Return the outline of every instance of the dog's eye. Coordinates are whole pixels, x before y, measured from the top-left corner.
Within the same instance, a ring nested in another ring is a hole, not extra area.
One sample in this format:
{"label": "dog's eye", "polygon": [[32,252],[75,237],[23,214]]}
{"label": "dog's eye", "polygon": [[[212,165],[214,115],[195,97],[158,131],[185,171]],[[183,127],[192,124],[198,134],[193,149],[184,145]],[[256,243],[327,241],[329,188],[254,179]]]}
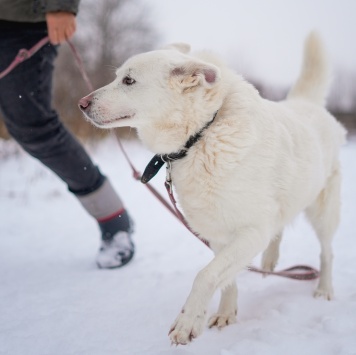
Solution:
{"label": "dog's eye", "polygon": [[125,85],[133,85],[136,81],[132,78],[129,76],[127,76],[123,78],[122,83]]}

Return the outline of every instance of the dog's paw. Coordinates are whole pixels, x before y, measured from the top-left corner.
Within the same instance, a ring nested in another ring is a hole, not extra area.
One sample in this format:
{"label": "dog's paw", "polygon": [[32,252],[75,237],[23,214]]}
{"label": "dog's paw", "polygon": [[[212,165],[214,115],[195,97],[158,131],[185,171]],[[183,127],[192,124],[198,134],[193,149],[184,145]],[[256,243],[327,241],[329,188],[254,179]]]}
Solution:
{"label": "dog's paw", "polygon": [[225,314],[217,313],[210,317],[209,321],[208,322],[208,327],[211,328],[215,326],[219,329],[231,324],[236,323],[236,311],[233,312]]}
{"label": "dog's paw", "polygon": [[317,288],[314,292],[314,297],[317,298],[322,298],[328,300],[332,300],[333,298],[333,290],[331,289],[327,289]]}
{"label": "dog's paw", "polygon": [[192,340],[200,335],[203,331],[205,323],[205,312],[202,314],[188,314],[183,311],[179,316],[178,316],[176,320],[173,324],[168,334],[171,340],[172,344],[179,345],[185,345],[192,341]]}

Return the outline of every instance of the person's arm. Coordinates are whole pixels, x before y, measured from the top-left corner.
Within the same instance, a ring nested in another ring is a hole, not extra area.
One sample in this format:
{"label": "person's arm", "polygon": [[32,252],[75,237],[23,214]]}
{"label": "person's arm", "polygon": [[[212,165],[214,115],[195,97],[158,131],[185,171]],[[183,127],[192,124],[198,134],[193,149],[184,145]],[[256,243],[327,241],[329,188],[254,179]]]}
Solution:
{"label": "person's arm", "polygon": [[75,32],[76,28],[76,19],[74,14],[69,12],[46,12],[46,18],[48,33],[49,38],[51,43],[55,45],[60,44],[66,40],[71,38]]}
{"label": "person's arm", "polygon": [[47,0],[45,9],[46,15],[46,19],[48,31],[49,38],[51,43],[55,45],[59,44],[72,37],[75,32],[76,28],[76,20],[75,16],[78,12],[79,0]]}

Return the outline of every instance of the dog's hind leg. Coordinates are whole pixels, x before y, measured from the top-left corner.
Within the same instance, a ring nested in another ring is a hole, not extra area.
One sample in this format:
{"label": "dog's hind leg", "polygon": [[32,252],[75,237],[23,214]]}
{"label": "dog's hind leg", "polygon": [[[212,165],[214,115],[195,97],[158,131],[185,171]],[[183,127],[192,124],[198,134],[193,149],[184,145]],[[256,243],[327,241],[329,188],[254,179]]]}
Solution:
{"label": "dog's hind leg", "polygon": [[320,264],[320,277],[318,286],[314,294],[315,297],[322,297],[329,300],[333,298],[332,275],[332,262],[333,258],[332,247],[332,239],[335,233],[339,223],[340,203],[340,182],[341,180],[339,168],[338,167],[328,179],[325,187],[321,192],[314,203],[306,209],[306,214],[317,235],[321,245]]}
{"label": "dog's hind leg", "polygon": [[233,282],[221,290],[221,296],[219,308],[217,313],[210,317],[208,324],[209,328],[216,326],[220,329],[228,325],[236,322],[237,308],[237,288],[236,283],[234,280]]}
{"label": "dog's hind leg", "polygon": [[262,255],[262,259],[261,264],[262,270],[269,272],[270,272],[274,271],[275,267],[277,264],[279,257],[279,249],[282,238],[282,232],[279,232],[271,241],[269,245]]}

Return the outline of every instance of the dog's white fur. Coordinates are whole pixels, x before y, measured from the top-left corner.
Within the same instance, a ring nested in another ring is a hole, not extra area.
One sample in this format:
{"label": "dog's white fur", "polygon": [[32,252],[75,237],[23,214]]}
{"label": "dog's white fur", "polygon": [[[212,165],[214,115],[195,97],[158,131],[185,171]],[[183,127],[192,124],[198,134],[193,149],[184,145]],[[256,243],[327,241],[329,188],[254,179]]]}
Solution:
{"label": "dog's white fur", "polygon": [[257,254],[263,251],[262,265],[265,270],[273,270],[277,262],[279,244],[283,230],[301,211],[305,212],[321,243],[320,280],[314,295],[332,299],[332,239],[338,225],[340,204],[340,171],[338,158],[339,148],[344,141],[345,129],[323,108],[328,89],[329,79],[328,65],[321,42],[317,34],[313,33],[306,39],[304,61],[301,75],[285,101],[276,103],[261,98],[255,88],[226,67],[216,56],[205,52],[189,56],[187,45],[182,44],[134,56],[118,69],[116,80],[81,100],[86,115],[96,126],[104,128],[127,126],[137,127],[140,138],[154,153],[165,154],[179,151],[191,135],[199,131],[218,112],[215,120],[184,158],[172,163],[172,177],[180,204],[191,227],[209,242],[216,257],[196,276],[191,293],[171,329],[170,336],[173,343],[186,344],[203,331],[208,303],[217,288],[222,290],[221,300],[218,312],[210,318],[208,325],[222,327],[235,321],[237,310],[237,289],[235,281],[236,274],[245,268]]}

